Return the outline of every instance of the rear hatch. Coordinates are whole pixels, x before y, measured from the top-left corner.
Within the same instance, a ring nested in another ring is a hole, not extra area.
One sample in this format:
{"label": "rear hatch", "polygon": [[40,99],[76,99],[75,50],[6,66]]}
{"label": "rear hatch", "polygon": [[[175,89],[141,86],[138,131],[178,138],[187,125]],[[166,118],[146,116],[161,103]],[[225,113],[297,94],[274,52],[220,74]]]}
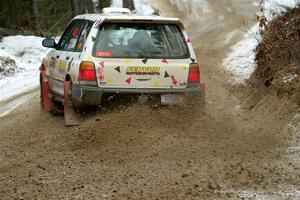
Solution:
{"label": "rear hatch", "polygon": [[175,24],[130,22],[108,22],[101,25],[94,45],[92,54],[96,61],[96,67],[98,86],[104,88],[153,88],[168,89],[173,88],[175,89],[186,88],[189,72],[190,56],[190,52],[187,44],[187,40],[179,26]]}

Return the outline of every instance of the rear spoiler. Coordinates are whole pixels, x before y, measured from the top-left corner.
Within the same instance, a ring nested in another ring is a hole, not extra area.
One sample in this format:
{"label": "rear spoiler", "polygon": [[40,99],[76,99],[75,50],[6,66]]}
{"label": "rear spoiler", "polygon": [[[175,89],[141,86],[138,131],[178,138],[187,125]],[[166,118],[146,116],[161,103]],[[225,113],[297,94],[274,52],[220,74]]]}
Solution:
{"label": "rear spoiler", "polygon": [[153,23],[160,24],[164,23],[169,24],[173,24],[177,25],[181,28],[184,29],[184,25],[183,24],[179,18],[163,18],[153,19],[149,17],[150,18],[135,18],[131,19],[123,18],[125,19],[115,18],[104,18],[103,20],[104,24],[106,22],[129,22],[146,23]]}

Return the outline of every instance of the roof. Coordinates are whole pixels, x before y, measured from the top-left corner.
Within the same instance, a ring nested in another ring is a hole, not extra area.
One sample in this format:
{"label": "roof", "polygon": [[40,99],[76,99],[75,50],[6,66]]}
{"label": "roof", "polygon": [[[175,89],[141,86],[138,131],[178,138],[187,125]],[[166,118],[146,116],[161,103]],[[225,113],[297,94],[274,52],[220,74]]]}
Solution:
{"label": "roof", "polygon": [[99,14],[85,14],[77,16],[73,19],[85,19],[93,21],[106,19],[109,20],[115,21],[120,20],[142,20],[149,21],[147,20],[154,21],[165,21],[177,23],[181,23],[180,22],[179,18],[164,17],[155,15],[148,15],[130,14],[112,13],[103,13]]}

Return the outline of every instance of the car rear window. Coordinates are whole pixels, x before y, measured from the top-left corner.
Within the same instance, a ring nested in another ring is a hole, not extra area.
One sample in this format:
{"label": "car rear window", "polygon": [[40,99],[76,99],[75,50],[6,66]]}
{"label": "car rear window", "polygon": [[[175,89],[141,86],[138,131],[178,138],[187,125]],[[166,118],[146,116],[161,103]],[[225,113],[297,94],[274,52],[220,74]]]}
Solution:
{"label": "car rear window", "polygon": [[125,58],[154,58],[152,59],[167,58],[176,59],[189,58],[189,53],[187,45],[182,32],[177,25],[148,23],[105,23],[100,27],[95,44],[94,43],[93,55],[96,57]]}

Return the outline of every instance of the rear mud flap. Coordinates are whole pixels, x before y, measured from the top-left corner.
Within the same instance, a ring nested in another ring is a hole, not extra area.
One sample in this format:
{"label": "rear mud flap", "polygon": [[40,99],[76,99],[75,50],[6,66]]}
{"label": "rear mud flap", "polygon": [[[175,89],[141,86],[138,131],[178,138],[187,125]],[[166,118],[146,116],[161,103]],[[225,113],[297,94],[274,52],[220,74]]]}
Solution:
{"label": "rear mud flap", "polygon": [[42,93],[43,103],[42,101],[44,109],[48,112],[52,110],[53,109],[53,105],[51,99],[50,101],[48,94],[49,96],[49,91],[48,82],[46,80],[46,71],[44,70],[41,71],[42,79]]}
{"label": "rear mud flap", "polygon": [[205,97],[206,89],[206,84],[205,83],[201,83],[200,86],[200,90],[203,96],[204,95]]}
{"label": "rear mud flap", "polygon": [[200,86],[200,90],[199,92],[187,93],[185,96],[185,104],[188,106],[193,106],[197,105],[202,107],[203,106],[206,104],[206,85],[205,83],[201,83]]}
{"label": "rear mud flap", "polygon": [[71,82],[69,81],[65,81],[64,86],[64,115],[65,125],[68,126],[76,126],[80,124],[79,115],[73,108],[72,106],[71,95]]}

